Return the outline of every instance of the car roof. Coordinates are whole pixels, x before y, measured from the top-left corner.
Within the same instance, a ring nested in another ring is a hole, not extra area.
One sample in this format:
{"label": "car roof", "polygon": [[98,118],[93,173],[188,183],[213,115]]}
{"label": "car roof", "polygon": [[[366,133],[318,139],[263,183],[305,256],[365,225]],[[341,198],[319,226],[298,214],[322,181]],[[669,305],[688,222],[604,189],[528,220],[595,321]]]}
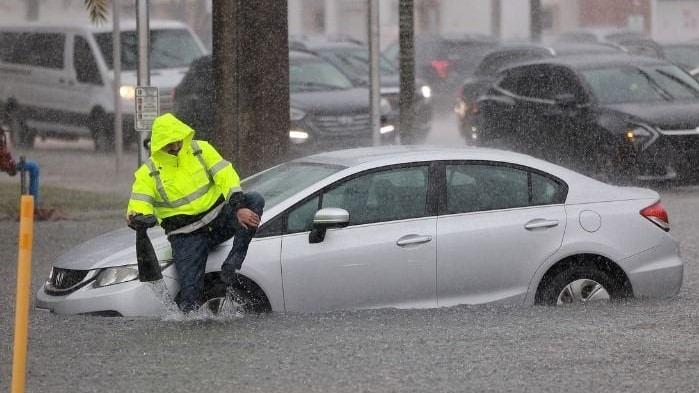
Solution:
{"label": "car roof", "polygon": [[556,64],[566,66],[572,69],[587,69],[618,65],[637,65],[641,66],[662,65],[670,65],[671,63],[665,60],[651,57],[630,55],[626,54],[613,54],[607,55],[585,56],[587,55],[556,57],[534,60],[516,64],[506,69],[529,65],[540,64]]}
{"label": "car roof", "polygon": [[349,167],[381,161],[395,163],[441,159],[445,160],[455,159],[488,160],[510,162],[514,159],[518,162],[541,161],[530,156],[518,153],[502,150],[478,147],[463,146],[459,147],[426,145],[389,145],[383,146],[357,148],[325,152],[297,159],[294,161],[338,165]]}
{"label": "car roof", "polygon": [[[68,31],[110,32],[112,32],[113,28],[111,23],[103,23],[98,25],[90,22],[86,23],[78,22],[53,22],[49,21],[33,22],[28,22],[24,21],[20,23],[8,24],[0,25],[0,30],[7,29],[27,31],[40,31],[42,32],[55,30]],[[188,26],[184,23],[176,20],[165,20],[155,19],[149,21],[149,29],[165,29],[182,28]],[[136,30],[136,20],[130,19],[125,19],[120,22],[119,26],[121,30]]]}
{"label": "car roof", "polygon": [[488,54],[518,50],[537,49],[548,52],[552,56],[566,55],[578,53],[620,53],[622,49],[616,46],[604,43],[561,42],[556,42],[547,44],[534,42],[505,42],[499,47],[492,49]]}

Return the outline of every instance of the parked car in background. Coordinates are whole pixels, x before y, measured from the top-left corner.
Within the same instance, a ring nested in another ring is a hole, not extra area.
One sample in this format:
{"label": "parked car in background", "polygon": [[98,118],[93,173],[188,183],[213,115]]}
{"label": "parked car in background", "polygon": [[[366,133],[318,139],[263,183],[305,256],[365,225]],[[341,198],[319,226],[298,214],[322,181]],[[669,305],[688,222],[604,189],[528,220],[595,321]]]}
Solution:
{"label": "parked car in background", "polygon": [[[369,87],[369,77],[370,71],[368,46],[363,43],[342,38],[324,37],[299,37],[290,39],[290,47],[299,50],[309,51],[328,61],[337,67],[351,79],[357,85]],[[380,95],[391,105],[391,123],[397,126],[399,122],[399,114],[400,78],[397,70],[385,57],[380,57],[379,61],[380,81]],[[415,88],[416,135],[414,135],[416,141],[423,141],[430,128],[432,119],[432,96],[431,87],[418,79]]]}
{"label": "parked car in background", "polygon": [[472,76],[468,77],[462,84],[456,102],[455,109],[459,122],[461,134],[468,144],[472,144],[477,135],[472,128],[472,116],[478,112],[477,98],[488,90],[496,78],[497,73],[502,69],[517,63],[538,59],[584,54],[592,55],[622,53],[621,49],[616,46],[599,43],[555,43],[551,44],[531,43],[507,43],[488,52],[479,63]]}
{"label": "parked car in background", "polygon": [[[485,53],[499,45],[499,41],[491,36],[476,34],[454,35],[415,34],[415,77],[425,82],[432,88],[435,98],[443,98],[451,105],[464,79],[472,74]],[[399,42],[393,42],[383,52],[384,56],[398,69],[400,61],[399,50]]]}
{"label": "parked car in background", "polygon": [[[289,54],[290,127],[289,133],[290,153],[295,156],[321,151],[360,146],[371,146],[373,142],[369,108],[369,90],[364,86],[355,86],[349,78],[331,63],[311,53],[292,50]],[[211,66],[211,56],[208,55],[193,62],[189,71],[175,90],[175,114],[186,123],[195,129],[198,138],[209,139],[214,127],[214,90]],[[382,143],[388,144],[396,142],[395,126],[389,123],[390,105],[385,101],[381,108],[383,121],[380,130]]]}
{"label": "parked car in background", "polygon": [[666,59],[691,73],[694,70],[699,69],[699,40],[692,40],[694,41],[671,42],[666,42],[662,43],[663,52]]}
{"label": "parked car in background", "polygon": [[[43,22],[0,27],[0,115],[8,122],[13,144],[24,147],[32,147],[36,136],[75,139],[79,137],[92,137],[97,150],[108,150],[114,148],[114,85],[112,27],[108,24],[97,25],[49,24]],[[161,113],[172,109],[172,90],[179,82],[192,61],[205,53],[204,45],[183,22],[152,20],[150,24],[150,85],[159,88]],[[135,96],[138,62],[138,43],[135,20],[121,22],[121,84],[119,91],[122,101],[125,143],[139,140],[134,128]]]}
{"label": "parked car in background", "polygon": [[493,86],[478,102],[480,110],[474,122],[479,143],[487,145],[504,145],[593,174],[603,174],[607,178],[627,182],[652,180],[695,179],[699,166],[699,83],[679,67],[664,60],[638,56],[609,55],[551,58],[516,65],[501,72]]}
{"label": "parked car in background", "polygon": [[[265,213],[232,291],[245,309],[259,311],[318,312],[342,309],[447,307],[462,304],[565,305],[639,297],[667,298],[678,293],[683,279],[683,265],[677,240],[670,234],[668,215],[654,190],[607,185],[556,165],[518,153],[482,148],[437,148],[426,146],[388,146],[331,152],[291,161],[242,180],[242,188],[259,192],[266,200]],[[35,306],[61,314],[94,313],[113,316],[162,316],[169,310],[148,284],[139,281],[133,231],[127,227],[96,238],[65,252],[54,261],[49,277],[37,293]],[[232,244],[230,240],[212,250],[207,261],[205,302],[215,311],[221,309],[225,289],[220,280],[220,267]],[[167,238],[158,226],[149,232],[162,270],[163,279],[171,298],[177,299],[180,287]]]}
{"label": "parked car in background", "polygon": [[611,26],[593,26],[571,31],[567,31],[560,34],[557,39],[558,42],[579,43],[604,43],[617,46],[630,54],[660,58],[664,58],[663,50],[660,44],[640,32]]}

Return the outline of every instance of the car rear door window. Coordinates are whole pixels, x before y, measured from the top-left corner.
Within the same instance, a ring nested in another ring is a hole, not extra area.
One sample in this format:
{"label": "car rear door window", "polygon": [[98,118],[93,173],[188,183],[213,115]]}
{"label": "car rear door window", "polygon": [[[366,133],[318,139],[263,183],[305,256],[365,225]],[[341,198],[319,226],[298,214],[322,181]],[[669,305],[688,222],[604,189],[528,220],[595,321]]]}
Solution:
{"label": "car rear door window", "polygon": [[565,198],[564,187],[560,181],[526,169],[503,165],[464,163],[462,164],[446,164],[446,214],[452,214],[514,208],[529,206],[562,203]]}
{"label": "car rear door window", "polygon": [[57,69],[62,69],[64,65],[65,35],[58,33],[21,33],[19,40],[21,45],[15,45],[13,56],[15,63],[38,67]]}

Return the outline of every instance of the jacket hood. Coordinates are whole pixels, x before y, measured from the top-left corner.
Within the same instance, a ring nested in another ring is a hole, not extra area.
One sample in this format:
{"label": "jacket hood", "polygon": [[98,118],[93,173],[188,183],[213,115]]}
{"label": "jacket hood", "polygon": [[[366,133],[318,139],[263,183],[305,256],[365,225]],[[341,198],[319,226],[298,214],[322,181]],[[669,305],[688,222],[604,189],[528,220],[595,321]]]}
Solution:
{"label": "jacket hood", "polygon": [[174,142],[182,140],[184,146],[189,146],[190,143],[194,136],[194,130],[170,113],[167,113],[156,118],[153,124],[151,136],[151,154],[155,154],[168,144]]}

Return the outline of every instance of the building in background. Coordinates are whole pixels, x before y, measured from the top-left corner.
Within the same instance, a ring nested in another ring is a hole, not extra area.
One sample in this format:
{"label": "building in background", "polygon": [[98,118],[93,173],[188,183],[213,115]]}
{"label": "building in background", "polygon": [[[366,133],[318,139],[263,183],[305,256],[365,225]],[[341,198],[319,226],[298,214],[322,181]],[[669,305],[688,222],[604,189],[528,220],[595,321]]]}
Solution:
{"label": "building in background", "polygon": [[[645,32],[652,38],[662,40],[675,40],[699,38],[699,0],[542,0],[543,40],[553,39],[560,32],[594,26],[618,27]],[[529,38],[529,0],[415,0],[415,33],[483,33],[510,40],[521,40]],[[289,33],[293,35],[343,35],[365,41],[367,36],[367,0],[288,0],[289,16]],[[89,22],[83,0],[0,0],[0,23],[12,23],[29,17],[32,7],[40,20]],[[188,23],[207,46],[211,47],[211,0],[150,0],[152,18],[181,20]],[[380,0],[380,38],[382,48],[396,40],[398,35],[398,0]],[[123,18],[135,17],[135,0],[121,0]]]}

